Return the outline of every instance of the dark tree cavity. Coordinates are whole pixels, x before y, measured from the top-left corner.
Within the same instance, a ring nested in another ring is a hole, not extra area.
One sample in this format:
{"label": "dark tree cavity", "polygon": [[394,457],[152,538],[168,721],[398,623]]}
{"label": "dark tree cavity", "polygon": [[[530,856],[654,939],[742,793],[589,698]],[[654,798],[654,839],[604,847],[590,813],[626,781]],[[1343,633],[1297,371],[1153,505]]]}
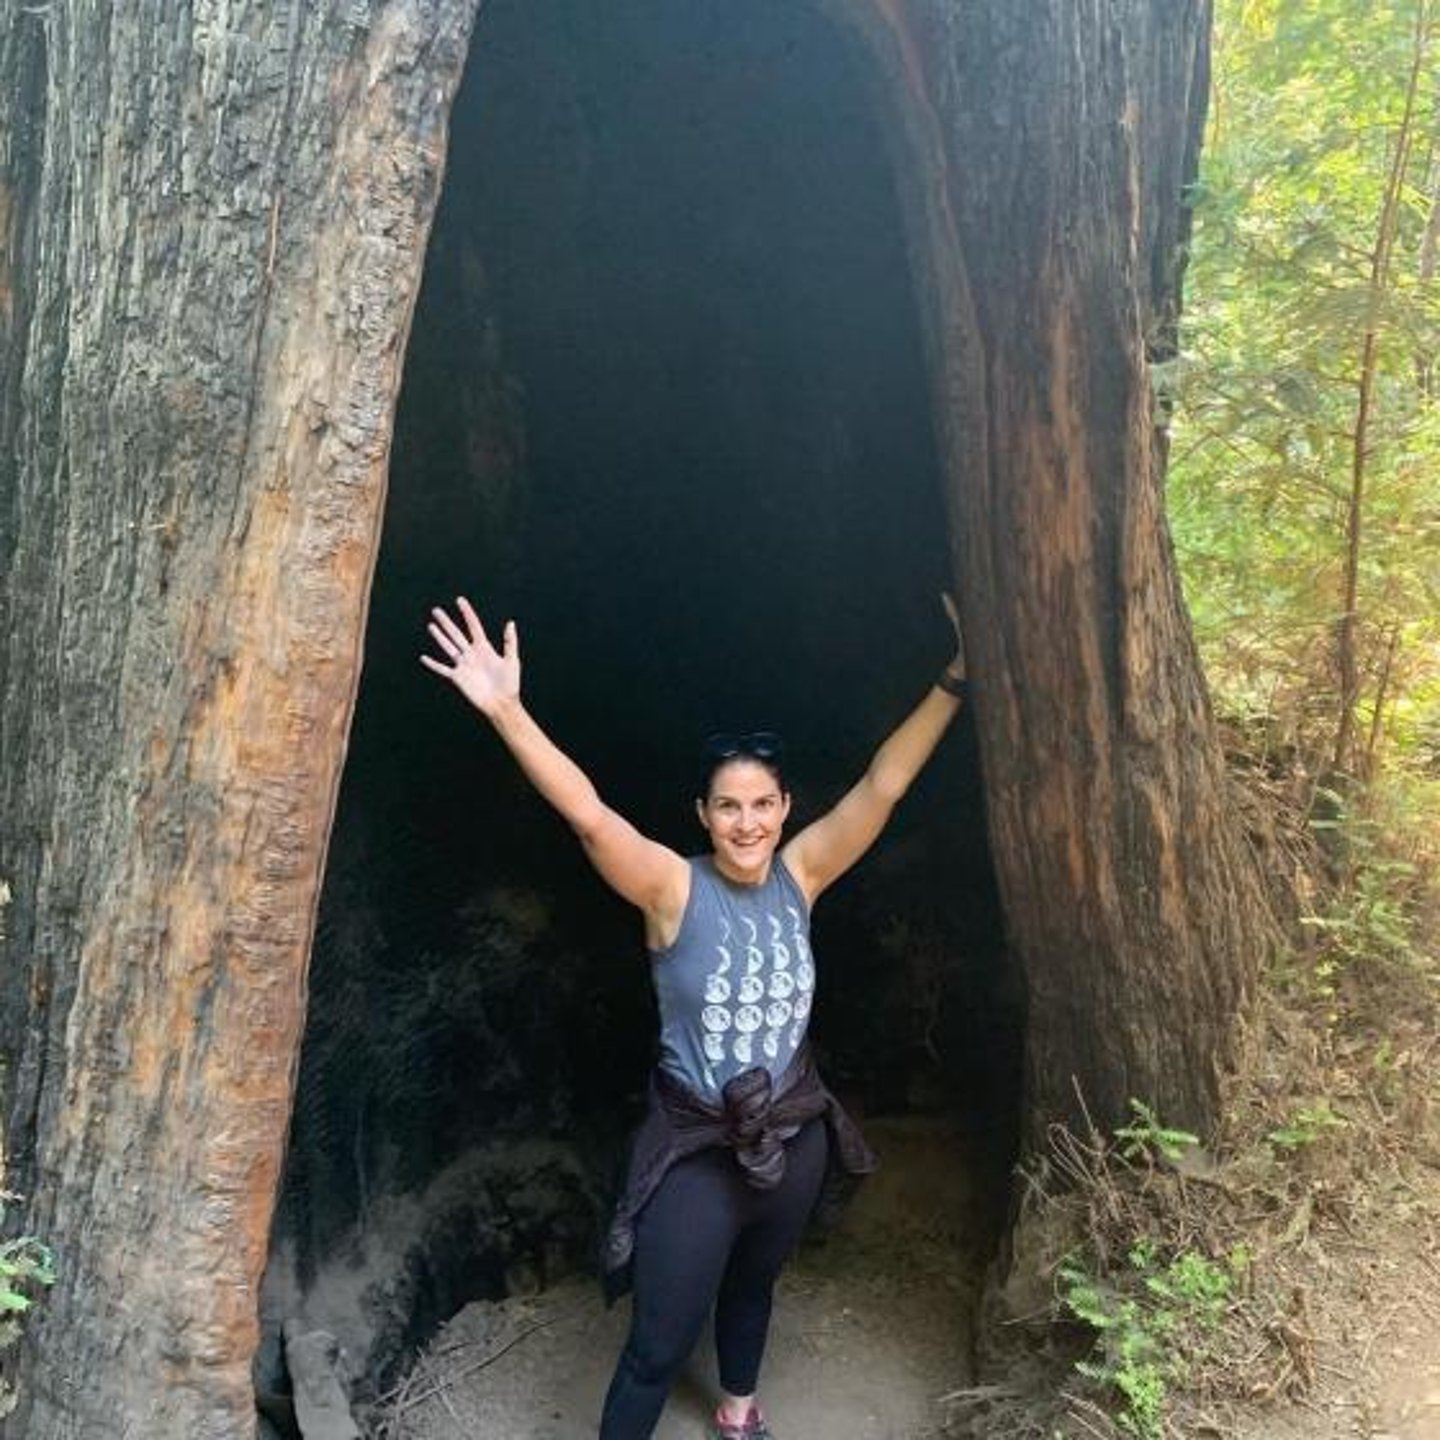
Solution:
{"label": "dark tree cavity", "polygon": [[[837,30],[801,7],[738,31],[721,7],[508,5],[486,10],[452,120],[451,157],[410,342],[358,705],[313,953],[311,997],[269,1309],[301,1304],[339,1329],[369,1323],[376,1380],[422,1331],[466,1301],[590,1261],[607,1178],[650,1062],[654,1022],[636,917],[606,892],[479,719],[415,664],[427,605],[467,589],[494,618],[520,617],[529,702],[623,811],[682,852],[702,848],[690,801],[700,737],[718,730],[777,728],[789,742],[799,822],[834,800],[945,661],[949,636],[936,597],[948,581],[946,522],[915,300],[890,162],[855,55]],[[1014,1123],[1018,1029],[1002,949],[973,732],[962,724],[868,862],[819,910],[817,940],[827,980],[814,1032],[828,1074],[867,1111],[940,1105],[1003,1137]],[[350,1277],[390,1195],[430,1196],[406,1208],[399,1280],[376,1275],[367,1317],[326,1311],[327,1264]]]}
{"label": "dark tree cavity", "polygon": [[[1169,549],[1147,362],[1172,340],[1183,210],[1204,105],[1205,0],[816,0],[814,6],[707,0],[595,7],[496,4],[476,28],[474,0],[359,0],[339,6],[147,4],[12,6],[0,34],[0,877],[8,886],[0,1015],[7,1168],[65,1265],[21,1365],[18,1434],[250,1435],[259,1292],[291,1117],[308,1191],[281,1218],[311,1257],[380,1201],[369,1185],[436,1174],[476,1139],[583,1133],[598,1037],[565,1050],[542,1097],[509,1062],[555,1054],[576,1015],[611,1023],[617,1057],[641,1058],[632,935],[457,708],[407,666],[422,594],[471,586],[524,621],[536,707],[640,823],[676,838],[687,748],[710,724],[771,723],[791,733],[807,807],[822,803],[938,657],[930,591],[948,573],[959,591],[978,686],[970,759],[962,738],[835,925],[825,1041],[847,1082],[889,1105],[930,1084],[909,1040],[897,1047],[884,993],[864,988],[890,916],[935,895],[948,956],[999,951],[962,896],[993,867],[1010,965],[1002,982],[1024,995],[1023,1125],[1032,1141],[1083,1092],[1101,1125],[1143,1097],[1169,1122],[1206,1129],[1240,1051],[1246,998],[1269,931],[1222,768]],[[394,492],[350,787],[319,934],[311,1051],[361,1028],[386,1038],[387,1006],[426,977],[446,998],[433,1047],[360,1050],[377,1076],[296,1089],[315,918],[359,677],[388,480]],[[469,54],[482,67],[495,36],[495,100],[532,116],[505,146],[451,107]],[[568,1215],[584,1217],[594,1172],[587,1156],[547,1170]],[[447,164],[452,178],[413,361],[405,355]],[[518,1251],[562,1260],[584,1237],[543,1221]],[[503,1283],[506,1263],[479,1247],[467,1288]],[[678,109],[642,134],[624,112],[671,97]],[[538,962],[566,988],[542,997],[522,983]],[[305,1148],[349,1154],[348,1171],[310,1165]],[[383,956],[383,972],[336,964],[347,950]],[[460,965],[475,950],[512,956],[504,966]],[[409,1098],[414,1145],[399,1144],[401,1098]]]}

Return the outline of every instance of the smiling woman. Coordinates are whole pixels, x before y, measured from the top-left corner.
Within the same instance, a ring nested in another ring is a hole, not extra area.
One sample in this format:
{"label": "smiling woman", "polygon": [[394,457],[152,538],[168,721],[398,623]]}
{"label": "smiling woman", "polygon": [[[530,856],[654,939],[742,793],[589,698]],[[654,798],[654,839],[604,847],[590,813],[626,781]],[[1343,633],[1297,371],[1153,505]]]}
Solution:
{"label": "smiling woman", "polygon": [[[707,742],[707,768],[704,790],[696,799],[697,815],[712,844],[716,866],[726,878],[737,883],[755,883],[755,867],[768,864],[790,809],[790,797],[774,757],[779,751],[761,741],[761,749],[752,748],[757,736],[737,737],[734,748]],[[723,752],[715,760],[709,758],[717,749]]]}
{"label": "smiling woman", "polygon": [[512,620],[497,651],[468,599],[460,597],[455,615],[435,607],[427,629],[439,655],[422,655],[422,665],[451,683],[490,724],[534,787],[568,822],[603,881],[642,913],[659,1011],[660,1045],[649,1110],[632,1153],[629,1174],[606,1245],[605,1265],[611,1293],[635,1285],[631,1330],[609,1388],[600,1430],[602,1440],[646,1440],[654,1431],[677,1371],[689,1356],[713,1307],[721,1394],[711,1434],[721,1440],[765,1440],[770,1434],[756,1395],[776,1280],[821,1195],[826,1170],[858,1178],[876,1163],[847,1116],[819,1079],[805,1042],[819,972],[810,945],[810,907],[868,851],[958,712],[964,690],[964,657],[954,603],[945,603],[956,632],[956,655],[932,688],[878,749],[866,771],[835,806],[781,845],[792,802],[779,763],[779,739],[770,733],[711,737],[696,808],[713,853],[689,859],[645,835],[602,800],[593,782],[528,713],[522,700],[519,636]]}

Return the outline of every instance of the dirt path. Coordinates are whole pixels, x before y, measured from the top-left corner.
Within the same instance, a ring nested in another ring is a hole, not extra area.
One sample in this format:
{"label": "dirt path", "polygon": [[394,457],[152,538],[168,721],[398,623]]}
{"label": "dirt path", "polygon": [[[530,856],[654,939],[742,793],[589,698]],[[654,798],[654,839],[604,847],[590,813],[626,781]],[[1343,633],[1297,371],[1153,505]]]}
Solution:
{"label": "dirt path", "polygon": [[1312,1364],[1315,1383],[1310,1393],[1287,1410],[1255,1416],[1233,1440],[1440,1440],[1440,1175],[1419,1171],[1408,1214],[1397,1207],[1389,1217],[1343,1248],[1334,1242],[1313,1252],[1325,1262],[1312,1287],[1310,1326],[1318,1333]]}
{"label": "dirt path", "polygon": [[[939,1440],[948,1415],[942,1398],[968,1384],[972,1312],[982,1263],[978,1173],[957,1136],[932,1122],[910,1120],[866,1124],[885,1162],[833,1236],[798,1256],[782,1282],[762,1389],[777,1435],[784,1440]],[[1299,1321],[1311,1383],[1297,1401],[1193,1415],[1183,1434],[1207,1440],[1440,1440],[1440,1171],[1413,1168],[1364,1227],[1325,1224],[1297,1253],[1293,1280],[1306,1297]],[[593,1440],[600,1403],[628,1324],[627,1306],[605,1311],[593,1281],[576,1279],[536,1296],[467,1308],[442,1332],[410,1377],[408,1390],[379,1433],[387,1440]],[[672,1397],[656,1440],[698,1440],[713,1405],[715,1380],[708,1336]],[[1038,1418],[1068,1376],[1020,1367],[1007,1376],[1017,1395],[1033,1393]],[[1033,1425],[950,1432],[977,1435],[1099,1434],[1098,1429],[1041,1427]]]}
{"label": "dirt path", "polygon": [[1440,1440],[1440,1327],[1434,1307],[1410,1297],[1392,1308],[1358,1312],[1344,1342],[1322,1347],[1319,1362],[1326,1372],[1316,1392],[1290,1407],[1256,1417],[1231,1435],[1230,1440]]}
{"label": "dirt path", "polygon": [[[797,1440],[917,1440],[940,1434],[943,1395],[966,1383],[971,1345],[970,1320],[979,1272],[976,1187],[960,1139],[934,1120],[868,1122],[866,1133],[883,1157],[882,1171],[870,1180],[838,1229],[824,1244],[805,1249],[782,1281],[762,1388],[777,1434]],[[392,1440],[590,1440],[609,1375],[624,1339],[629,1307],[603,1310],[593,1281],[573,1281],[531,1297],[468,1307],[437,1337],[393,1415]],[[697,1440],[713,1405],[716,1380],[707,1336],[667,1408],[656,1440]]]}

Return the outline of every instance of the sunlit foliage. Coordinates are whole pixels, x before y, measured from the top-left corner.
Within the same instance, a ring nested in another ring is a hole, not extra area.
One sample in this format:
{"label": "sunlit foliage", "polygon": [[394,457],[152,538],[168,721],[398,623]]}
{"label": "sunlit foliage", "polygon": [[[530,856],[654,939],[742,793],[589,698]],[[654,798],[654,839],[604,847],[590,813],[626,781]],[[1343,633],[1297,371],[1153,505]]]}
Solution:
{"label": "sunlit foliage", "polygon": [[[1198,637],[1221,708],[1261,724],[1272,742],[1295,746],[1313,762],[1366,774],[1383,755],[1420,769],[1440,766],[1440,288],[1436,251],[1440,233],[1440,0],[1217,0],[1213,105],[1199,184],[1180,359],[1158,378],[1175,396],[1168,506]],[[1353,615],[1352,737],[1337,752],[1335,739],[1346,688],[1341,655],[1347,610]],[[1353,562],[1353,610],[1345,579]]]}

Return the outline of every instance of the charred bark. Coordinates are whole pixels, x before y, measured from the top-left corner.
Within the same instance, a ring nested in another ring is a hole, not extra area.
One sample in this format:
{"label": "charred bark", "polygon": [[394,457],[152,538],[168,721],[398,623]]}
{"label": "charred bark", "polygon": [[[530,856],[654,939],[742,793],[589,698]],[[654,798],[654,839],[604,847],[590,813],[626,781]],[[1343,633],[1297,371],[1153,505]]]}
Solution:
{"label": "charred bark", "polygon": [[1172,1120],[1206,1130],[1217,1117],[1222,1079],[1239,1058],[1244,1007],[1272,926],[1227,801],[1227,782],[1162,510],[1164,451],[1147,364],[1172,352],[1187,224],[1181,199],[1196,163],[1208,72],[1208,5],[977,3],[916,5],[892,22],[907,60],[911,142],[941,152],[920,170],[944,174],[944,199],[923,198],[933,234],[954,233],[954,254],[932,241],[923,309],[944,321],[933,345],[939,421],[955,507],[958,581],[963,598],[995,862],[1011,940],[1028,990],[1026,1110],[1033,1142],[1052,1118],[1078,1119],[1081,1093],[1095,1121],[1111,1125],[1141,1098]]}
{"label": "charred bark", "polygon": [[306,949],[354,688],[402,347],[442,164],[447,98],[459,75],[472,4],[380,6],[52,6],[15,9],[0,35],[9,144],[3,435],[4,553],[2,872],[15,893],[7,928],[3,1016],[12,1182],[32,1196],[26,1224],[56,1241],[63,1277],[39,1311],[14,1434],[232,1436],[249,1433],[257,1298],[302,1021]]}
{"label": "charred bark", "polygon": [[[400,0],[329,7],[147,3],[131,10],[96,3],[15,9],[0,34],[0,646],[2,878],[11,884],[0,1013],[11,1181],[33,1195],[26,1222],[59,1246],[64,1277],[40,1313],[15,1434],[225,1437],[248,1435],[255,1302],[292,1092],[314,910],[354,693],[404,344],[443,166],[445,127],[476,0]],[[997,870],[1030,1000],[1029,1107],[1035,1126],[1070,1109],[1073,1077],[1102,1121],[1142,1096],[1177,1124],[1211,1120],[1266,922],[1238,837],[1166,536],[1146,349],[1173,326],[1182,183],[1193,159],[1203,88],[1205,7],[1048,0],[824,0],[860,36],[893,127],[949,483]]]}

